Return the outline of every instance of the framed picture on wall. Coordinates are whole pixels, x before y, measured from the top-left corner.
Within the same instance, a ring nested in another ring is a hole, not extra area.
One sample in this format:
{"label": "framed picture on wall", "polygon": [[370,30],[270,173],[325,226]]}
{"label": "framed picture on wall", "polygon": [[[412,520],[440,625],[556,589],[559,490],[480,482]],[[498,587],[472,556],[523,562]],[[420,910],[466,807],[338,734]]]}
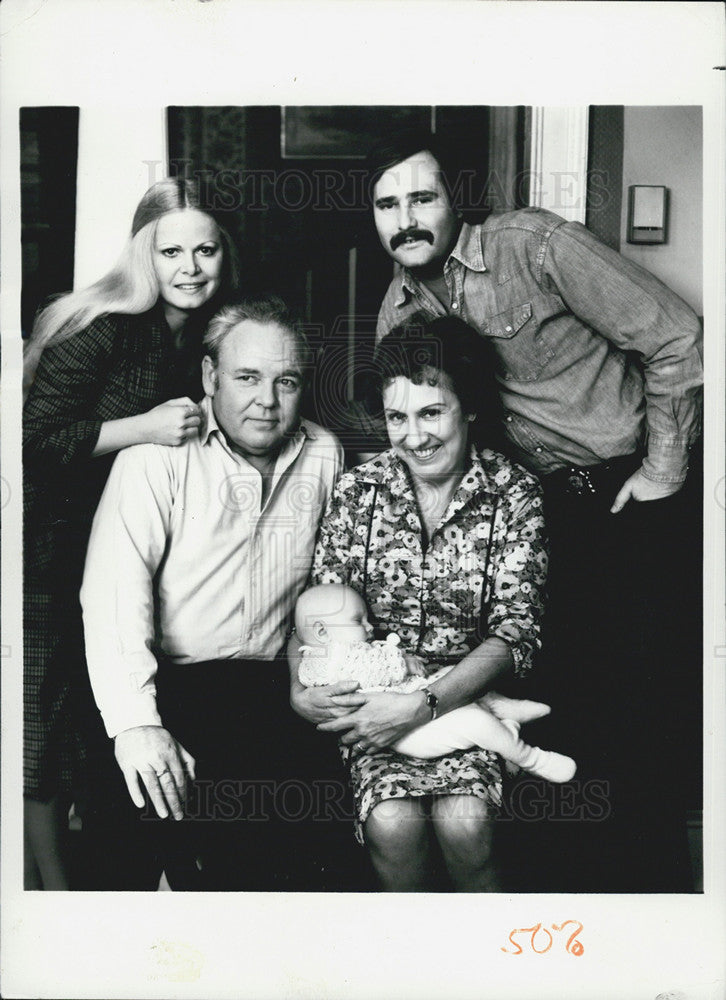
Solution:
{"label": "framed picture on wall", "polygon": [[363,159],[372,145],[388,130],[407,128],[429,128],[433,134],[436,130],[436,108],[429,106],[335,106],[297,107],[287,106],[281,108],[281,154],[283,159]]}

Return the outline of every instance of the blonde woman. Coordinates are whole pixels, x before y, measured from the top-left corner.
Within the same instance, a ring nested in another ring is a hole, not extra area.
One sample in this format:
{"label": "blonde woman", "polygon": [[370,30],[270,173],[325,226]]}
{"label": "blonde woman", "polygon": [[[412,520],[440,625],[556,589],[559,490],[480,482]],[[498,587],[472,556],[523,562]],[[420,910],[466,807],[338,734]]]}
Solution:
{"label": "blonde woman", "polygon": [[58,298],[39,315],[25,351],[23,435],[25,510],[24,701],[25,888],[69,889],[63,834],[86,735],[97,724],[87,705],[87,685],[78,597],[90,524],[115,453],[135,443],[154,442],[176,447],[199,431],[201,337],[210,315],[236,290],[238,276],[234,250],[228,234],[214,219],[197,184],[188,180],[166,179],[149,188],[135,211],[129,239],[115,268],[90,287]]}

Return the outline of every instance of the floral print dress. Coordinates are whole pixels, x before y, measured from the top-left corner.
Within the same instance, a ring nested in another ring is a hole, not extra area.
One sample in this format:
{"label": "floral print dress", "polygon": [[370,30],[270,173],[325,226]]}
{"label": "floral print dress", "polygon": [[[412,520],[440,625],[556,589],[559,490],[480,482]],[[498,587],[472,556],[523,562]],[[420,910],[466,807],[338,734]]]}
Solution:
{"label": "floral print dress", "polygon": [[[400,636],[402,648],[423,658],[432,674],[441,666],[458,662],[485,638],[496,636],[509,643],[517,676],[527,672],[538,647],[547,559],[540,486],[534,477],[496,452],[471,448],[469,465],[427,547],[408,468],[391,450],[344,474],[336,485],[321,526],[311,577],[311,584],[341,583],[353,587],[364,599],[379,639],[392,631]],[[403,756],[391,750],[349,755],[356,810],[356,838],[363,844],[363,825],[373,807],[385,799],[415,796],[464,794],[479,797],[494,809],[501,804],[501,775],[497,755],[475,748],[428,760]]]}

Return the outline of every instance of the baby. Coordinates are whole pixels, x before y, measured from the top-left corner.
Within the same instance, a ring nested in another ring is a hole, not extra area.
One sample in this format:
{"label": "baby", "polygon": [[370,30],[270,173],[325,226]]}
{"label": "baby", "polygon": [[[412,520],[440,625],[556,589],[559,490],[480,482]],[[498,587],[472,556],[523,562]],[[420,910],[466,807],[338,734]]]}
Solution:
{"label": "baby", "polygon": [[[296,631],[301,643],[300,681],[305,687],[327,685],[346,680],[357,680],[364,691],[387,689],[402,693],[420,690],[446,674],[452,667],[444,667],[427,676],[420,658],[401,652],[398,636],[389,635],[385,641],[370,640],[372,629],[363,600],[351,587],[335,584],[314,586],[301,595],[296,605],[295,618]],[[454,751],[478,747],[498,753],[508,762],[532,774],[554,782],[568,781],[575,775],[576,765],[572,758],[525,744],[519,737],[519,724],[546,716],[550,711],[549,706],[536,702],[511,699],[491,691],[476,702],[453,710],[412,731],[394,744],[393,749],[402,754],[422,758],[434,758]]]}

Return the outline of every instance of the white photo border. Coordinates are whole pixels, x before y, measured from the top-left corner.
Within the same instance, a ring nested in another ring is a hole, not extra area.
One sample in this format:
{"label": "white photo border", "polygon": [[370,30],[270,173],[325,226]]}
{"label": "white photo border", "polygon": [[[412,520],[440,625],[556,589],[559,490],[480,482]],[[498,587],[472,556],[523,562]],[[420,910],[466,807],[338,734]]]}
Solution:
{"label": "white photo border", "polygon": [[[2,614],[2,995],[6,997],[249,997],[384,998],[391,997],[505,999],[620,996],[635,1000],[681,995],[689,1000],[717,1000],[724,992],[724,731],[726,640],[724,633],[724,242],[725,194],[724,29],[721,3],[342,2],[241,2],[237,0],[6,0],[0,11],[2,242]],[[22,893],[22,837],[18,778],[21,769],[20,454],[20,211],[18,109],[23,106],[66,105],[101,108],[231,104],[316,104],[692,104],[704,107],[704,309],[706,333],[705,532],[706,824],[704,830],[705,892],[694,896],[423,896],[268,894],[247,895]],[[512,928],[573,918],[584,924],[585,954],[506,955],[501,950]]]}

